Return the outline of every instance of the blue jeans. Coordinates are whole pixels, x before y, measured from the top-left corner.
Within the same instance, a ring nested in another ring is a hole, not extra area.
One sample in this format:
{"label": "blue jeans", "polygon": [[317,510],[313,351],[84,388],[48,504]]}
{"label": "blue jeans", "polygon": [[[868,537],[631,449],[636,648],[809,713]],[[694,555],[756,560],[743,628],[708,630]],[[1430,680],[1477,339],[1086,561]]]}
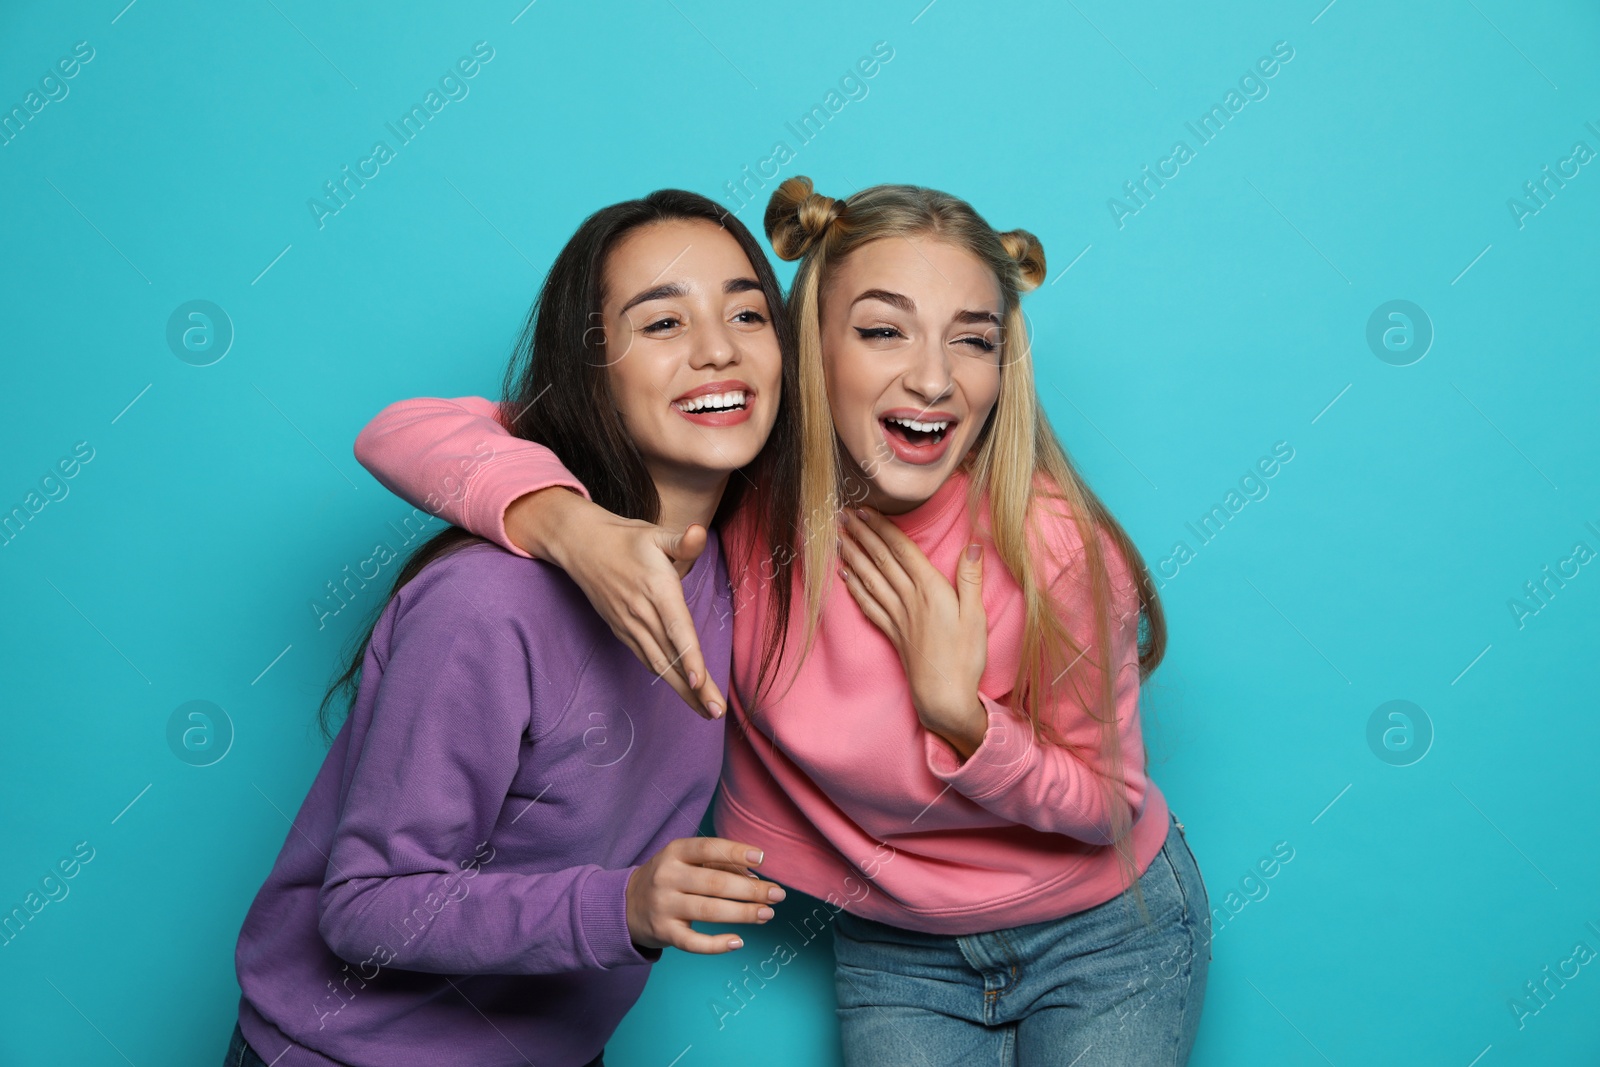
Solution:
{"label": "blue jeans", "polygon": [[237,1022],[225,1058],[224,1067],[269,1067],[266,1063],[247,1042]]}
{"label": "blue jeans", "polygon": [[911,931],[841,912],[835,917],[836,987],[844,1060],[849,1067],[989,1065],[1004,1067],[1180,1067],[1187,1061],[1199,1025],[1211,952],[1210,907],[1200,870],[1174,817],[1163,847],[1138,881],[1153,925],[1145,927],[1129,890],[1098,906],[1058,919],[990,932],[958,936]]}

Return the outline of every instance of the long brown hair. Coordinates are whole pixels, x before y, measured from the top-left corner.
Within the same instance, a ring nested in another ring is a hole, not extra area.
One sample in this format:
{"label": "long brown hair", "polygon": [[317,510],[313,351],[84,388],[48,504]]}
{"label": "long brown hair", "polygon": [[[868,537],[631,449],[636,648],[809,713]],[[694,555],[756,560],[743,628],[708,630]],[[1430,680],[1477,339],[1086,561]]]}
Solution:
{"label": "long brown hair", "polygon": [[[827,395],[821,340],[821,301],[830,272],[864,244],[887,237],[933,236],[969,251],[993,271],[1004,302],[1000,393],[994,409],[963,464],[970,473],[969,514],[980,517],[987,501],[992,544],[1024,594],[1024,637],[1012,701],[1041,741],[1066,747],[1096,770],[1113,818],[1113,840],[1126,884],[1131,884],[1146,916],[1128,836],[1131,829],[1115,703],[1115,669],[1110,660],[1113,595],[1102,539],[1118,551],[1138,585],[1139,677],[1141,684],[1163,659],[1166,640],[1164,614],[1144,560],[1130,537],[1084,480],[1054,434],[1036,393],[1030,343],[1019,297],[1046,277],[1043,248],[1027,230],[996,231],[963,200],[936,190],[907,185],[878,185],[839,201],[816,193],[809,178],[794,176],[781,184],[770,199],[763,222],[777,256],[800,262],[788,299],[797,337],[802,450],[800,498],[807,648],[813,639],[837,563],[836,516],[841,504],[853,504],[866,494],[845,465]],[[1044,716],[1057,700],[1064,680],[1079,703],[1101,726],[1098,752],[1078,752]],[[1052,591],[1059,575],[1087,580],[1094,609],[1094,638],[1089,648],[1080,648],[1067,627],[1065,610]],[[1051,559],[1037,525],[1046,511],[1056,520],[1070,518],[1082,536],[1082,560]],[[1087,694],[1085,677],[1098,674],[1098,695]]]}
{"label": "long brown hair", "polygon": [[[510,435],[545,445],[588,490],[593,501],[619,516],[656,522],[660,500],[640,452],[623,425],[612,398],[604,330],[594,328],[605,299],[604,283],[607,258],[623,237],[639,227],[658,222],[704,220],[719,225],[741,245],[767,302],[783,362],[778,409],[772,432],[754,460],[730,476],[713,522],[719,526],[741,506],[757,507],[767,516],[765,555],[770,559],[783,612],[773,638],[780,647],[784,640],[796,524],[799,451],[798,422],[793,411],[797,382],[793,340],[778,280],[758,242],[737,218],[709,198],[681,190],[667,189],[601,209],[587,218],[559,253],[526,319],[505,374],[500,416]],[[329,685],[317,714],[325,740],[335,732],[329,705],[343,692],[346,709],[355,696],[365,655],[384,605],[429,563],[484,539],[453,525],[419,546],[402,566],[384,603],[346,656],[344,669]]]}

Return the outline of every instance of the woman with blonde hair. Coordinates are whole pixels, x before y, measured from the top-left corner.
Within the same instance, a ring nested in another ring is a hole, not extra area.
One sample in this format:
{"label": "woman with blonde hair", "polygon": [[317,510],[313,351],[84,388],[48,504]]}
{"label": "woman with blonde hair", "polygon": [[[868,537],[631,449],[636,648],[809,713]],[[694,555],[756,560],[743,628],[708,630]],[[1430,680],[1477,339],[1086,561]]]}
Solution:
{"label": "woman with blonde hair", "polygon": [[[800,476],[795,511],[743,507],[722,530],[732,584],[732,719],[714,814],[718,834],[764,848],[763,875],[826,901],[835,925],[837,1011],[847,1063],[1173,1064],[1185,1062],[1198,1025],[1210,956],[1209,907],[1198,866],[1147,767],[1138,714],[1139,687],[1165,651],[1164,617],[1138,549],[1067,459],[1038,402],[1020,296],[1045,278],[1043,249],[1028,231],[995,232],[964,200],[924,187],[885,184],[833,201],[795,177],[774,192],[764,222],[776,254],[801,261],[787,301],[799,351]],[[497,458],[473,468],[442,514],[512,550],[561,565],[644,663],[711,715],[723,710],[670,574],[699,548],[701,533],[620,520],[585,499],[590,491],[536,444],[507,438],[485,400],[392,404],[361,433],[356,455],[409,500],[424,500],[486,443]]]}

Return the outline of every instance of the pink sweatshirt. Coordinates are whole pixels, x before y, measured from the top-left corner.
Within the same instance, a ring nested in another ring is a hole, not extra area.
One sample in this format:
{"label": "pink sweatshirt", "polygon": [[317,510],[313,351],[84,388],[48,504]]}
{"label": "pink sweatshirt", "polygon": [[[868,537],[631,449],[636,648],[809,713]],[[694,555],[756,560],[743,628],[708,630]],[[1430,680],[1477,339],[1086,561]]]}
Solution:
{"label": "pink sweatshirt", "polygon": [[[1023,621],[1022,592],[990,548],[985,555],[983,599],[989,623],[989,654],[979,693],[989,718],[985,739],[966,762],[919,722],[897,652],[833,575],[816,643],[795,676],[792,650],[778,683],[754,710],[740,698],[755,691],[770,584],[730,562],[734,588],[731,719],[714,816],[718,835],[765,849],[763,875],[869,919],[930,933],[967,934],[1055,919],[1108,901],[1124,889],[1110,840],[1112,820],[1094,770],[1060,746],[1036,742],[1025,719],[1005,706],[1019,665]],[[490,400],[471,398],[406,400],[386,408],[359,434],[356,458],[395,493],[526,557],[504,532],[503,515],[510,503],[527,492],[558,485],[585,492],[548,449],[506,433]],[[1114,684],[1134,860],[1141,874],[1165,842],[1170,820],[1165,798],[1146,772],[1138,709],[1137,586],[1121,555],[1106,538],[1104,554],[1111,571]],[[952,583],[960,553],[976,536],[965,502],[968,479],[958,472],[924,505],[892,519]],[[1092,613],[1083,568],[1070,565],[1052,578],[1081,648],[1093,642]],[[1065,699],[1046,713],[1066,739],[1097,752],[1100,727],[1080,705]],[[1047,518],[1041,532],[1059,560],[1081,557],[1082,541],[1073,521]],[[724,533],[731,561],[742,559],[755,534],[755,516],[741,514]],[[797,646],[805,623],[797,589],[789,637]],[[1098,692],[1099,677],[1091,670],[1082,681],[1086,692]]]}

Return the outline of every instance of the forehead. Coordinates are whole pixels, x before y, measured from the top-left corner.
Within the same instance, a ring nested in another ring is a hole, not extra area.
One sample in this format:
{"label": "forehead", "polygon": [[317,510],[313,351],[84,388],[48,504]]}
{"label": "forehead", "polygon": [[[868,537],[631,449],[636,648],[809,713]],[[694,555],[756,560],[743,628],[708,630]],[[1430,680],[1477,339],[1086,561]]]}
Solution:
{"label": "forehead", "polygon": [[690,291],[721,292],[723,283],[731,278],[756,277],[756,272],[741,246],[727,230],[707,220],[677,220],[648,223],[629,232],[611,248],[604,269],[607,302],[623,302],[642,289],[679,281]]}
{"label": "forehead", "polygon": [[951,308],[1000,310],[1002,291],[996,275],[981,258],[957,243],[933,235],[915,235],[907,237],[885,237],[863,244],[833,269],[825,290],[830,296],[849,301],[866,289],[883,289],[910,296],[920,311]]}

